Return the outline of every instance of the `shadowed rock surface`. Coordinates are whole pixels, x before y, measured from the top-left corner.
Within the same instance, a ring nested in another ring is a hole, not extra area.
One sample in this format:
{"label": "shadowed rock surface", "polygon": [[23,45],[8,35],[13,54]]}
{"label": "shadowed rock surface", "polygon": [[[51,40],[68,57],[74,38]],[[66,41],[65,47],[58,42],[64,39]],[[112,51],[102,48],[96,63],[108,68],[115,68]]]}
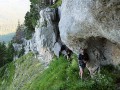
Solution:
{"label": "shadowed rock surface", "polygon": [[[79,51],[80,47],[83,48],[87,48],[90,59],[89,65],[88,65],[91,70],[95,67],[99,67],[101,63],[103,65],[107,64],[111,64],[109,63],[116,65],[120,64],[120,47],[119,49],[120,43],[120,0],[63,0],[62,3],[63,1],[61,8],[61,17],[59,25],[61,39],[74,53],[79,54]],[[96,53],[97,51],[97,55]]]}

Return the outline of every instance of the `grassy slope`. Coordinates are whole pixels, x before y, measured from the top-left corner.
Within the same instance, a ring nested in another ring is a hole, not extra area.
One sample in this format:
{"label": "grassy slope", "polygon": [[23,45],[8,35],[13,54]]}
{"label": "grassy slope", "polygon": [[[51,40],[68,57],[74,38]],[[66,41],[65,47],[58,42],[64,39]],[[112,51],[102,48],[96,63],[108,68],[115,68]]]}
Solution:
{"label": "grassy slope", "polygon": [[42,65],[40,64],[38,60],[34,58],[32,53],[28,53],[30,54],[24,56],[17,60],[5,66],[0,69],[0,90],[20,90],[26,86],[26,84],[31,83],[37,75],[39,75],[43,69]]}
{"label": "grassy slope", "polygon": [[1,68],[0,69],[0,90],[4,90],[8,89],[13,80],[13,78],[15,71],[15,67],[13,63],[13,62],[9,64],[8,64]]}
{"label": "grassy slope", "polygon": [[[27,85],[25,89],[22,90],[81,90],[79,89],[84,90],[113,90],[115,89],[116,81],[117,78],[120,78],[118,70],[111,66],[110,65],[102,68],[103,71],[102,71],[100,75],[95,75],[97,76],[93,79],[91,79],[89,75],[87,70],[85,70],[84,79],[82,82],[78,74],[78,66],[76,56],[73,56],[72,62],[71,63],[66,60],[65,58],[61,57],[58,59],[54,59],[51,63],[48,69],[47,69],[41,74],[36,77],[31,84]],[[117,73],[115,74],[112,72],[116,72],[117,70]],[[111,68],[113,68],[112,70],[111,72]]]}
{"label": "grassy slope", "polygon": [[5,66],[0,69],[0,90],[81,90],[114,90],[117,82],[120,77],[120,73],[118,70],[111,66],[110,65],[102,68],[102,71],[100,75],[95,75],[97,76],[93,79],[91,79],[89,75],[87,70],[85,70],[84,79],[82,82],[78,74],[79,69],[78,68],[77,59],[75,55],[72,58],[72,59],[71,63],[66,60],[66,59],[62,57],[58,58],[60,59],[54,58],[54,60],[50,63],[49,68],[48,67],[45,71],[43,65],[40,64],[39,61],[34,58],[33,59],[33,54],[29,53],[31,54],[26,55],[15,61]]}

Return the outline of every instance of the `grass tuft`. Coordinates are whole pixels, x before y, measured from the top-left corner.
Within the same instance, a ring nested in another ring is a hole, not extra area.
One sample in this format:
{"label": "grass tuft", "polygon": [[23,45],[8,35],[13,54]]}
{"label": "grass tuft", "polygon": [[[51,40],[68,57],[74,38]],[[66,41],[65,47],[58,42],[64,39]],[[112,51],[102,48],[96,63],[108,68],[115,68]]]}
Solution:
{"label": "grass tuft", "polygon": [[57,0],[57,2],[50,7],[52,8],[56,8],[60,6],[61,6],[62,2],[62,0]]}

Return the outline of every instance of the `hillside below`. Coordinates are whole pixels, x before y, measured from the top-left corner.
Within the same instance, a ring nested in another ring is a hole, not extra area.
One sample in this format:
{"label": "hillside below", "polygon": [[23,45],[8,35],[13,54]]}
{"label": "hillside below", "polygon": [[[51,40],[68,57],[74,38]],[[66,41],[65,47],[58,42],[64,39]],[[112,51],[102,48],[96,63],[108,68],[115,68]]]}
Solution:
{"label": "hillside below", "polygon": [[0,90],[80,90],[78,89],[85,90],[97,90],[95,89],[102,90],[119,90],[120,78],[119,73],[120,75],[120,71],[112,66],[113,65],[104,66],[102,69],[101,74],[97,75],[96,75],[94,79],[91,79],[89,73],[87,69],[85,69],[84,80],[81,80],[78,73],[79,71],[78,66],[77,59],[75,55],[72,56],[71,62],[67,61],[66,58],[62,57],[61,56],[58,60],[55,56],[52,62],[50,63],[49,67],[45,68],[44,64],[41,64],[39,60],[35,59],[33,54],[32,53],[26,54],[28,55],[23,56],[17,60],[12,62],[13,63],[8,64],[0,69]]}

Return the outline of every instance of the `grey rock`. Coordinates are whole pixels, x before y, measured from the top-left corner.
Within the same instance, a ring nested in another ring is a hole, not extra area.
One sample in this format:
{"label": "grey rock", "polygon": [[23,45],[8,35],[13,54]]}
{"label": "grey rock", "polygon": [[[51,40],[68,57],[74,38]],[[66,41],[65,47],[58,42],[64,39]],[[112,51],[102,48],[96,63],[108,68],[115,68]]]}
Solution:
{"label": "grey rock", "polygon": [[[26,47],[25,51],[29,51],[28,50],[27,48],[28,46],[30,50],[36,54],[37,54],[38,59],[42,61],[44,64],[48,65],[48,64],[52,59],[54,55],[54,50],[52,49],[56,46],[54,46],[58,37],[57,35],[58,33],[57,23],[53,23],[56,21],[56,13],[55,9],[47,8],[40,11],[40,19],[38,21],[36,28],[35,27],[35,32],[32,39],[28,41],[26,41],[30,43],[26,45]],[[30,44],[31,42],[31,46]],[[25,52],[27,53],[29,52]]]}
{"label": "grey rock", "polygon": [[59,57],[61,49],[61,45],[62,46],[59,42],[56,42],[53,49],[54,53],[57,57]]}
{"label": "grey rock", "polygon": [[[57,47],[55,46],[54,46],[57,41],[59,37],[58,36],[58,32],[57,23],[59,22],[56,22],[56,10],[54,9],[48,8],[44,8],[46,9],[41,10],[39,14],[40,14],[40,19],[39,19],[35,28],[35,32],[32,37],[32,39],[28,40],[24,39],[22,44],[20,45],[23,45],[25,50],[25,54],[29,53],[31,50],[35,55],[35,57],[39,59],[42,62],[47,65],[48,65],[48,64],[52,59],[54,55],[54,51],[56,51],[52,49]],[[17,48],[19,49],[20,47],[18,46]],[[60,48],[59,46],[56,48]]]}
{"label": "grey rock", "polygon": [[[120,64],[120,41],[120,0],[62,0],[61,13],[61,17],[59,25],[61,39],[74,53],[79,54],[79,49],[82,48],[87,48],[90,59],[89,65],[91,62],[92,64],[87,66],[92,69],[96,67],[96,66],[99,67],[101,63],[102,65],[109,64],[117,65]],[[99,53],[99,55],[97,59],[96,58],[96,54],[95,56],[94,51],[98,51]],[[100,62],[100,64],[97,63]]]}
{"label": "grey rock", "polygon": [[40,59],[44,62],[48,63],[51,59],[52,61],[53,54],[52,50],[56,41],[56,37],[57,37],[55,32],[53,31],[56,30],[55,25],[53,22],[54,21],[56,16],[54,15],[56,15],[54,10],[56,9],[45,8],[47,9],[45,9],[40,11],[40,17],[41,17],[38,23],[38,24],[35,29],[35,35],[34,33],[37,49],[37,50],[39,54],[38,56],[39,58]]}
{"label": "grey rock", "polygon": [[14,43],[13,46],[15,51],[20,51],[22,48],[22,44],[20,44]]}
{"label": "grey rock", "polygon": [[60,18],[61,16],[61,6],[59,6],[58,9],[58,14]]}

